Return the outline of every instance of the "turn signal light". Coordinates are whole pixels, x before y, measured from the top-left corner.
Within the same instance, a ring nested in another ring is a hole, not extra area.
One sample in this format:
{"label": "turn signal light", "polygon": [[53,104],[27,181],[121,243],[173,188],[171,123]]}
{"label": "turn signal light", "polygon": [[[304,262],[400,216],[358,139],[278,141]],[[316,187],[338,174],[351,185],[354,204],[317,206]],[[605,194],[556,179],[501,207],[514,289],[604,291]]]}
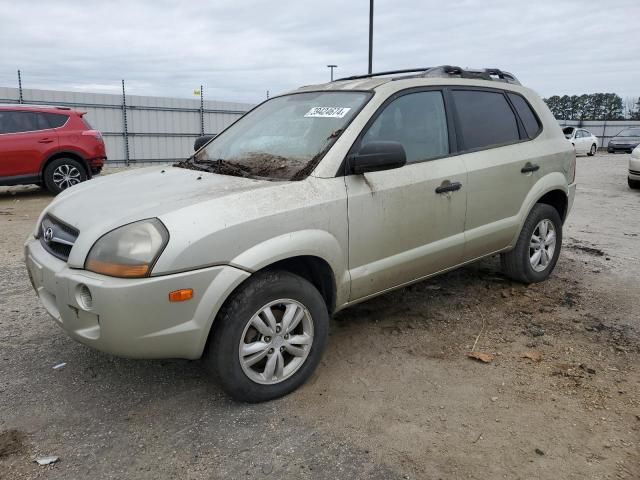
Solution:
{"label": "turn signal light", "polygon": [[173,291],[168,294],[170,302],[180,302],[190,300],[193,296],[193,289],[182,289]]}
{"label": "turn signal light", "polygon": [[129,278],[136,278],[145,277],[149,270],[149,266],[145,264],[135,265],[127,265],[111,263],[93,259],[89,259],[86,263],[86,269],[93,272],[116,277]]}

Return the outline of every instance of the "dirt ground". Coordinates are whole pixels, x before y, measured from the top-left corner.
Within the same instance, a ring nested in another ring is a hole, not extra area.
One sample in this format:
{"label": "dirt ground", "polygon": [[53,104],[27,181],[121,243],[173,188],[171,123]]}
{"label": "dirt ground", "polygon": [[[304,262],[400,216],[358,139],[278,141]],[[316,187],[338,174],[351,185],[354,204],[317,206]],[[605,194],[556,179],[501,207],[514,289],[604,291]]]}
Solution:
{"label": "dirt ground", "polygon": [[[512,283],[500,275],[497,257],[381,297],[339,313],[333,321],[329,349],[310,383],[284,399],[256,406],[231,402],[207,377],[198,362],[125,360],[99,353],[72,341],[50,320],[31,289],[23,263],[22,242],[34,226],[37,215],[52,197],[34,188],[16,187],[0,191],[0,479],[164,478],[189,479],[499,479],[640,479],[640,194],[626,187],[627,155],[578,157],[578,191],[573,212],[566,224],[563,250],[554,275],[545,283],[528,286]],[[496,356],[487,364],[466,357],[477,339],[476,350]],[[32,459],[52,454],[60,460],[51,466],[38,466]],[[52,367],[64,361],[66,366],[55,371]]]}

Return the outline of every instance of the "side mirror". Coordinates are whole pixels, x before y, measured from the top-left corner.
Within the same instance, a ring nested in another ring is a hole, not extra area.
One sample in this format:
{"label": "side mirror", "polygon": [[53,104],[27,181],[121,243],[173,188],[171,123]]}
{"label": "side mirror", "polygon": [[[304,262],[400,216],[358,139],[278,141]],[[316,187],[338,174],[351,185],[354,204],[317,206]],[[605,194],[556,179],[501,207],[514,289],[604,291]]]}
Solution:
{"label": "side mirror", "polygon": [[194,145],[194,151],[197,151],[203,146],[211,140],[217,136],[213,134],[211,135],[206,135],[200,136],[195,140]]}
{"label": "side mirror", "polygon": [[399,142],[389,141],[376,141],[368,143],[361,147],[357,153],[351,155],[348,160],[349,167],[351,172],[357,174],[362,174],[368,172],[382,171],[401,167],[406,164],[406,154],[404,148]]}

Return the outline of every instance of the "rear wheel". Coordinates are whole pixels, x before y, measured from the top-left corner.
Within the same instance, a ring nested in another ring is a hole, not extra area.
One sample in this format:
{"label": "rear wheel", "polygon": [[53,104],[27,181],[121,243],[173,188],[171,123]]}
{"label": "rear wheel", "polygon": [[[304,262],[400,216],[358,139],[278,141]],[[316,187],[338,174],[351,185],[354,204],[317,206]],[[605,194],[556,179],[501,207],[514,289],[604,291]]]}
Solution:
{"label": "rear wheel", "polygon": [[251,402],[261,402],[284,396],[301,386],[310,376],[318,365],[328,338],[329,316],[325,302],[319,291],[305,279],[285,271],[259,272],[239,288],[226,303],[215,322],[204,361],[212,368],[224,390],[236,400]]}
{"label": "rear wheel", "polygon": [[587,155],[590,156],[594,156],[596,154],[597,148],[596,144],[592,144],[592,145]]}
{"label": "rear wheel", "polygon": [[57,194],[70,187],[87,180],[87,173],[83,165],[78,160],[67,158],[59,158],[48,164],[44,171],[43,178],[46,188],[52,193]]}
{"label": "rear wheel", "polygon": [[628,186],[632,189],[640,189],[640,180],[635,180],[628,177]]}
{"label": "rear wheel", "polygon": [[562,221],[556,209],[550,205],[538,203],[532,209],[524,224],[515,247],[512,251],[502,254],[501,259],[502,267],[505,275],[517,281],[525,283],[533,283],[545,280],[553,270],[559,256],[562,240]]}

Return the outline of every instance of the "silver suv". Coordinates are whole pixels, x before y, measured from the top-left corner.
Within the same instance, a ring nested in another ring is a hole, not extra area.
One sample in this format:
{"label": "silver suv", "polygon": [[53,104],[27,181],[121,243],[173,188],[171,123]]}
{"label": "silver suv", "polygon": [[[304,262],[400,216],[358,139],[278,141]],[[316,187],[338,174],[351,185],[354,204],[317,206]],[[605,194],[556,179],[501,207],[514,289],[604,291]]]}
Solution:
{"label": "silver suv", "polygon": [[500,254],[505,275],[527,284],[548,278],[560,254],[563,223],[574,201],[575,153],[549,110],[534,92],[520,85],[513,75],[494,69],[473,71],[447,66],[344,78],[327,84],[304,87],[260,104],[196,152],[193,157],[174,166],[139,169],[95,179],[66,190],[45,209],[24,249],[30,278],[45,308],[71,337],[91,347],[120,356],[143,358],[174,357],[203,360],[213,369],[224,390],[237,399],[253,402],[272,399],[289,393],[305,382],[318,364],[327,341],[330,315],[348,306],[491,255]]}

